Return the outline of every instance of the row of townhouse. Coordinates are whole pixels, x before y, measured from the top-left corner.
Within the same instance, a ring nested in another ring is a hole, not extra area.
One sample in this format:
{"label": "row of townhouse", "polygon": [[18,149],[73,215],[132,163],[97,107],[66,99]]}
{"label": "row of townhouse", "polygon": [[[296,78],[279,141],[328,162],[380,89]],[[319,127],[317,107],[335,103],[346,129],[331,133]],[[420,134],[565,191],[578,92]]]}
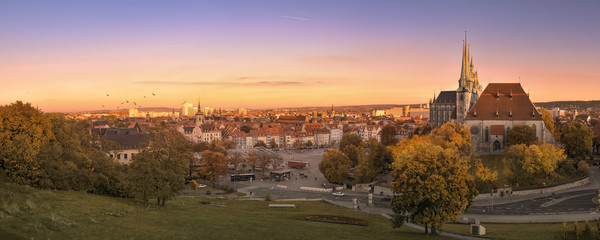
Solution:
{"label": "row of townhouse", "polygon": [[293,147],[296,142],[306,144],[309,142],[315,145],[322,146],[326,146],[338,143],[341,139],[343,126],[341,124],[337,125],[333,124],[324,124],[317,128],[313,126],[307,129],[304,125],[300,128],[288,126],[272,125],[260,127],[252,130],[247,133],[240,130],[234,127],[230,126],[224,131],[224,139],[234,141],[236,144],[237,148],[250,148],[260,141],[262,141],[268,145],[270,145],[272,140],[278,147]]}
{"label": "row of townhouse", "polygon": [[363,141],[367,141],[368,139],[373,138],[377,139],[377,141],[381,141],[381,134],[380,134],[382,127],[378,125],[353,125],[355,126],[350,126],[344,129],[344,134],[354,133],[355,134],[359,135],[362,139]]}
{"label": "row of townhouse", "polygon": [[[209,142],[217,140],[221,141],[228,140],[235,142],[237,148],[251,148],[259,142],[263,142],[270,146],[272,141],[279,147],[295,147],[296,142],[304,145],[309,144],[319,146],[327,146],[339,144],[342,138],[344,133],[354,133],[360,136],[365,141],[371,138],[375,138],[380,142],[380,136],[381,126],[377,125],[353,124],[345,128],[342,122],[334,121],[319,123],[300,123],[300,121],[289,123],[254,123],[250,125],[241,122],[233,123],[227,123],[205,122],[204,118],[200,114],[196,119],[192,126],[190,122],[184,123],[177,128],[188,140],[195,143],[202,142]],[[245,132],[240,129],[244,125],[248,126],[252,130]]]}

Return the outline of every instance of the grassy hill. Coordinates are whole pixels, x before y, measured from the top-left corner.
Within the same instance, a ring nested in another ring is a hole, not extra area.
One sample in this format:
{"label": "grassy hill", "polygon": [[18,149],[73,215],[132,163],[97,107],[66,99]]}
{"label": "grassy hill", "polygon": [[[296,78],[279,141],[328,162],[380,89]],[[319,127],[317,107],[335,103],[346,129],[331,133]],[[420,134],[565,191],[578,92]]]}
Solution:
{"label": "grassy hill", "polygon": [[[160,208],[148,208],[131,199],[114,198],[70,191],[58,191],[40,190],[29,187],[0,182],[0,239],[444,239],[438,236],[428,236],[407,227],[393,229],[389,221],[381,216],[363,213],[319,202],[294,202],[298,207],[294,209],[267,209],[268,202],[260,201],[247,201],[185,197],[180,197],[167,202],[167,206]],[[295,219],[306,214],[326,214],[352,217],[367,220],[368,226],[360,226],[306,221]],[[228,204],[224,206],[200,204],[209,201]]]}

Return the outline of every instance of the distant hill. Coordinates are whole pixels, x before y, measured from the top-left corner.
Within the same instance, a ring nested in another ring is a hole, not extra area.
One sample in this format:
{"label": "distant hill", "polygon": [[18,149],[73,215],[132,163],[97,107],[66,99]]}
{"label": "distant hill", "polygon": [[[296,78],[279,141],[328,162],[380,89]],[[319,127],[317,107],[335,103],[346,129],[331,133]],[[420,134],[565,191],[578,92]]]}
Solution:
{"label": "distant hill", "polygon": [[553,107],[558,107],[562,109],[581,109],[594,108],[592,109],[600,110],[600,100],[593,100],[589,101],[559,101],[545,102],[533,103],[538,107],[542,107],[548,109],[555,108]]}

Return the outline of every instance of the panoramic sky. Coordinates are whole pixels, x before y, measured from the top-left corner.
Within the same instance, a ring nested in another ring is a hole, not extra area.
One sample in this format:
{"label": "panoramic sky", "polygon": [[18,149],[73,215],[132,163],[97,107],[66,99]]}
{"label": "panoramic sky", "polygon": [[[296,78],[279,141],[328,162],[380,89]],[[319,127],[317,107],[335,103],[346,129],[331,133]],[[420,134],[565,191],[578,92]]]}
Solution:
{"label": "panoramic sky", "polygon": [[456,90],[459,78],[464,31],[468,30],[468,41],[483,88],[490,82],[521,82],[533,101],[576,100],[597,100],[600,84],[600,1],[323,1],[74,1],[38,1],[2,0],[0,6],[0,106],[19,100],[30,102],[45,111],[70,111],[112,109],[134,107],[133,102],[144,107],[180,107],[184,99],[195,103],[199,97],[203,105],[226,108],[251,108],[375,104],[402,104],[425,103],[439,90]]}

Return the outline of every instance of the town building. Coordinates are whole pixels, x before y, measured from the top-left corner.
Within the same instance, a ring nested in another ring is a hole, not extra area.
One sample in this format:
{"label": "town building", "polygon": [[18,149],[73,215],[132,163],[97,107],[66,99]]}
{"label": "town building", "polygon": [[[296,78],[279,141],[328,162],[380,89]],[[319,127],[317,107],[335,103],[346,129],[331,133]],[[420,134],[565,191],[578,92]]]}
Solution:
{"label": "town building", "polygon": [[[203,111],[197,111],[195,117],[194,126],[189,126],[181,125],[176,129],[180,132],[190,141],[194,143],[204,142],[221,141],[222,139],[222,130],[224,126],[222,127],[214,123],[213,120],[206,121],[204,116]],[[200,106],[200,103],[197,104]]]}
{"label": "town building", "polygon": [[136,154],[138,154],[141,150],[141,145],[148,140],[148,135],[142,132],[140,127],[136,124],[133,128],[92,128],[91,133],[98,136],[105,141],[101,142],[102,149],[109,151],[109,157],[117,161],[122,164],[129,164]]}
{"label": "town building", "polygon": [[180,115],[182,117],[189,117],[193,115],[194,113],[194,108],[192,103],[187,101],[185,101],[182,104]]}

